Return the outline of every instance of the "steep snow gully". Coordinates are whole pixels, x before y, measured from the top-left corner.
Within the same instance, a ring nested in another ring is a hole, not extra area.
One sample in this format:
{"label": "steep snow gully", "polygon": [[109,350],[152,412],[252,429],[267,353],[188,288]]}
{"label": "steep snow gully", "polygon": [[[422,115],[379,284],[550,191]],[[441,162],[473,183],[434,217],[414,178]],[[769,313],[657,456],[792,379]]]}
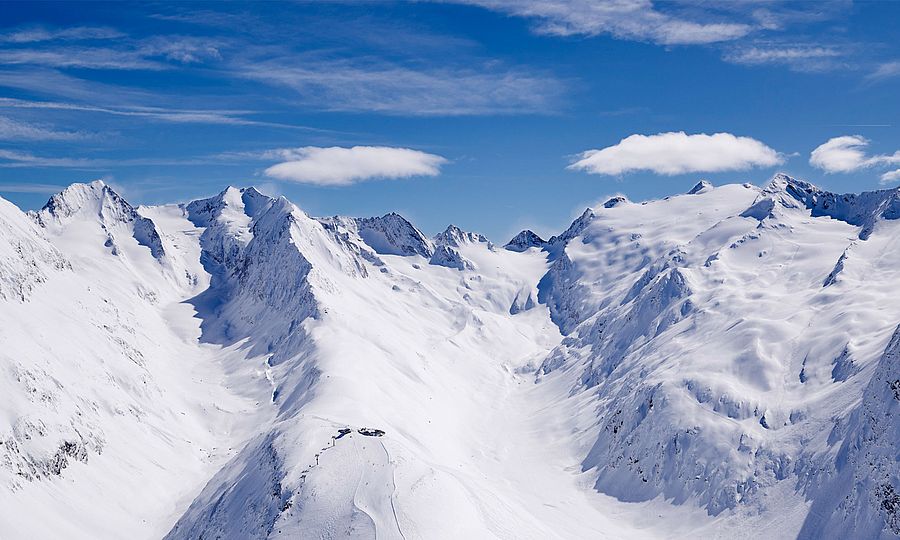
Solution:
{"label": "steep snow gully", "polygon": [[895,297],[900,278],[900,190],[838,195],[778,174],[764,186],[699,184],[684,194],[636,204],[620,196],[583,212],[567,230],[546,240],[531,231],[521,231],[505,247],[454,226],[429,239],[402,216],[312,218],[285,199],[230,187],[213,197],[178,205],[134,207],[104,183],[73,184],[34,213],[0,200],[0,538],[692,538],[888,538],[900,535],[900,306]]}

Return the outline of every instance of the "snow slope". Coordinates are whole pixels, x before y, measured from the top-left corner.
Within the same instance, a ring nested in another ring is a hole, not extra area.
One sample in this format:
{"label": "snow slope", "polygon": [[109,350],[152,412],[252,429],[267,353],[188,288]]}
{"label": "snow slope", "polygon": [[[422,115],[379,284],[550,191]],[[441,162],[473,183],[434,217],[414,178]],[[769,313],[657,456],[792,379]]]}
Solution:
{"label": "snow slope", "polygon": [[[569,242],[545,280],[543,293],[561,327],[572,330],[542,364],[538,379],[566,376],[573,380],[573,406],[590,407],[584,414],[595,417],[594,441],[581,466],[596,473],[596,488],[621,500],[646,500],[661,496],[676,504],[698,504],[712,514],[778,515],[781,519],[754,535],[794,537],[803,525],[809,502],[831,494],[827,479],[844,467],[841,446],[860,420],[860,401],[900,316],[898,305],[887,300],[900,277],[897,222],[891,209],[897,191],[838,197],[784,176],[776,176],[765,189],[733,185],[647,203],[599,210],[589,226]],[[883,529],[877,501],[868,500],[867,526],[873,531]],[[847,537],[857,530],[845,523],[843,528],[823,527],[813,536]],[[777,495],[786,483],[791,487],[789,496]],[[581,400],[582,392],[595,396],[589,403]]]}
{"label": "snow slope", "polygon": [[887,537],[900,533],[900,473],[896,455],[900,305],[892,301],[900,270],[897,190],[839,196],[779,174],[767,186],[699,184],[687,194],[636,204],[619,197],[586,211],[565,231],[546,241],[525,230],[503,248],[454,225],[430,240],[397,213],[373,218],[311,218],[287,200],[232,186],[212,197],[180,205],[134,208],[102,182],[72,185],[31,216],[0,200],[0,388],[5,396],[0,420],[0,537],[155,538],[422,538]]}

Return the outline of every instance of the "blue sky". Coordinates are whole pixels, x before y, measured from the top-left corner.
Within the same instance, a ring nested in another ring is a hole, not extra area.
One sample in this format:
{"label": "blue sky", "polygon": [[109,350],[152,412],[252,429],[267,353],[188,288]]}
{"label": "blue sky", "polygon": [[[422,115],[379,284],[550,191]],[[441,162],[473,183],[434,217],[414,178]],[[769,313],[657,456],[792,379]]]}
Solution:
{"label": "blue sky", "polygon": [[683,2],[552,0],[462,0],[442,2],[368,2],[77,4],[3,3],[0,33],[0,195],[27,209],[42,206],[49,194],[72,182],[105,178],[135,204],[183,201],[217,192],[227,185],[256,185],[273,194],[284,194],[312,215],[373,215],[397,210],[430,234],[452,222],[501,241],[527,226],[546,236],[559,231],[585,207],[620,192],[637,201],[686,191],[698,180],[763,183],[775,172],[784,171],[840,192],[880,189],[900,184],[900,25],[900,2]]}

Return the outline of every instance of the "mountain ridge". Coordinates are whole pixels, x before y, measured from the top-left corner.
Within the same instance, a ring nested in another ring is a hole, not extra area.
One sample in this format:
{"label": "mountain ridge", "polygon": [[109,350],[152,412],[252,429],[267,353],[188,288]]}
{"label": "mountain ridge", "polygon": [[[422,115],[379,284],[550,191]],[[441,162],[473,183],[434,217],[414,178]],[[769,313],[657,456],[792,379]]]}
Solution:
{"label": "mountain ridge", "polygon": [[[893,504],[900,468],[889,451],[897,403],[893,382],[899,309],[888,299],[900,276],[900,255],[892,248],[900,228],[896,189],[839,196],[781,174],[764,186],[698,184],[691,192],[637,204],[624,199],[585,210],[566,230],[547,241],[528,235],[497,250],[486,237],[451,226],[431,240],[398,213],[370,218],[312,218],[285,198],[267,197],[254,188],[233,188],[185,204],[135,208],[103,183],[79,184],[29,216],[0,200],[0,253],[6,253],[0,285],[5,362],[14,367],[0,381],[10,400],[0,434],[6,457],[0,464],[0,480],[23,496],[3,498],[0,523],[15,536],[37,531],[52,535],[55,522],[151,537],[186,538],[208,535],[275,538],[309,532],[395,537],[497,536],[582,537],[604,530],[618,537],[681,536],[742,532],[777,537],[843,537],[863,523],[871,535],[897,532]],[[11,522],[22,511],[50,516],[40,502],[65,478],[64,500],[75,500],[96,485],[114,486],[101,504],[129,510],[103,524],[99,507],[25,525]],[[135,481],[127,471],[158,461],[139,513],[152,527],[130,520],[131,502],[117,495]],[[175,486],[180,501],[170,514],[148,502],[165,485]],[[151,223],[157,239],[138,238],[141,219]],[[578,501],[564,507],[543,505],[546,496]],[[70,365],[50,330],[69,342]],[[435,515],[428,501],[440,500],[449,513]],[[380,439],[361,434],[362,427],[382,430]]]}

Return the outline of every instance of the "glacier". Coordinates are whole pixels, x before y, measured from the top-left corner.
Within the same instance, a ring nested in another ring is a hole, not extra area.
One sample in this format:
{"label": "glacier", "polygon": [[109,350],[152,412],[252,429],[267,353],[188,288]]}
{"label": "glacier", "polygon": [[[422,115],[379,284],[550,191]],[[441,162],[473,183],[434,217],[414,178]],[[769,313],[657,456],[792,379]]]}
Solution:
{"label": "glacier", "polygon": [[619,195],[586,210],[565,230],[547,240],[526,229],[503,245],[453,225],[430,239],[402,215],[313,217],[283,197],[270,197],[253,188],[228,187],[214,196],[181,204],[133,206],[102,181],[71,185],[38,211],[24,212],[0,198],[0,504],[0,535],[4,538],[662,538],[889,538],[900,536],[900,305],[894,298],[900,278],[900,189],[840,195],[779,173],[762,186],[700,182],[686,193],[637,203]]}

